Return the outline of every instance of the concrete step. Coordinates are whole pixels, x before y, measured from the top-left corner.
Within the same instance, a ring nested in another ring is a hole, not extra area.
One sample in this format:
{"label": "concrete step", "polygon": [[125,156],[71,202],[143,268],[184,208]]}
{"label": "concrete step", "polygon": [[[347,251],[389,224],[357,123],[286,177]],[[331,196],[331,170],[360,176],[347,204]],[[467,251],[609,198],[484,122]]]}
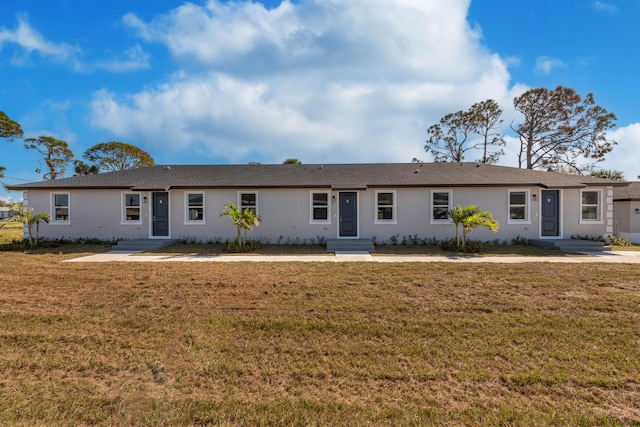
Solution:
{"label": "concrete step", "polygon": [[166,246],[174,244],[179,243],[179,239],[163,239],[159,240],[153,239],[134,239],[132,240],[122,240],[117,242],[117,244],[112,247],[112,251],[132,252],[156,250]]}
{"label": "concrete step", "polygon": [[327,252],[342,253],[354,253],[373,252],[375,249],[372,239],[328,239],[326,244],[327,248]]}
{"label": "concrete step", "polygon": [[574,239],[551,239],[547,240],[539,239],[530,239],[529,244],[533,246],[543,247],[551,249],[556,249],[565,252],[599,252],[609,250],[611,250],[611,246],[606,246],[604,242],[588,240]]}

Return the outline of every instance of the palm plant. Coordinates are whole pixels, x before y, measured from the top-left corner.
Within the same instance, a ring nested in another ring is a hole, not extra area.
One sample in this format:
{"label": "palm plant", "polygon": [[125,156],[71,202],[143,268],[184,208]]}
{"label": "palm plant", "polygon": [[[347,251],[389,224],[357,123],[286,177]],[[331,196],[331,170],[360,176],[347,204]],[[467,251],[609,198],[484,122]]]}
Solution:
{"label": "palm plant", "polygon": [[[494,234],[498,231],[499,225],[497,221],[493,219],[491,212],[484,211],[474,205],[470,205],[464,208],[457,204],[454,208],[448,211],[448,216],[452,221],[456,228],[456,234],[455,238],[457,247],[464,250],[466,244],[468,235],[476,228],[482,226],[489,228]],[[460,226],[462,226],[462,235],[460,235],[459,230]]]}
{"label": "palm plant", "polygon": [[[25,209],[22,205],[14,204],[10,210],[10,214],[13,220],[19,221],[27,226],[29,246],[34,247],[38,245],[39,233],[39,226],[41,221],[48,223],[49,221],[49,214],[45,212],[42,212],[38,214],[33,214],[33,208]],[[33,236],[33,227],[35,224],[35,236]]]}
{"label": "palm plant", "polygon": [[[230,217],[237,228],[237,237],[238,245],[241,249],[246,243],[246,232],[252,230],[253,226],[258,226],[260,219],[251,209],[246,208],[242,210],[229,201],[225,206],[225,210],[220,213],[220,216],[225,216]],[[242,232],[244,229],[244,240]]]}
{"label": "palm plant", "polygon": [[234,224],[237,228],[237,238],[238,246],[242,248],[242,237],[241,232],[243,227],[243,223],[242,212],[239,208],[229,201],[225,206],[225,210],[220,213],[220,216],[226,216],[231,218]]}

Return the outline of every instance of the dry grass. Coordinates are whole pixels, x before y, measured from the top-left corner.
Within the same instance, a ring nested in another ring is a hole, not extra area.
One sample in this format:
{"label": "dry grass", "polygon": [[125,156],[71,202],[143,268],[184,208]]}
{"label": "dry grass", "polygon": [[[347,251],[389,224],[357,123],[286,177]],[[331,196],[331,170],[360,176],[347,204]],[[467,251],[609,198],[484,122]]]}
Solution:
{"label": "dry grass", "polygon": [[66,253],[2,253],[0,307],[0,425],[478,425],[640,425],[640,270],[637,265],[571,264],[500,265],[335,263],[127,264],[70,264],[58,262],[77,255]]}
{"label": "dry grass", "polygon": [[[233,256],[234,254],[224,253],[224,244],[206,244],[180,243],[156,250],[137,254],[141,256],[149,255],[198,256],[211,256],[226,255]],[[481,256],[575,256],[577,255],[544,248],[524,245],[486,245],[486,251],[476,255]],[[246,253],[235,255],[328,255],[326,245],[264,244],[259,249]],[[442,250],[438,245],[377,245],[372,255],[405,255],[428,256],[451,256],[452,252]],[[465,254],[468,256],[473,254]]]}

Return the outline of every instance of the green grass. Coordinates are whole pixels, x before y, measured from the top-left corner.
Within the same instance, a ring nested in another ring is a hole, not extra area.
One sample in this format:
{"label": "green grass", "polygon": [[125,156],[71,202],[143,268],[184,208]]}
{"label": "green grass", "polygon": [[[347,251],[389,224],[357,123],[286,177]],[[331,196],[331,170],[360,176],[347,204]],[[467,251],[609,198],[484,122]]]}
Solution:
{"label": "green grass", "polygon": [[21,239],[23,235],[23,227],[22,223],[18,222],[6,222],[4,226],[0,230],[0,244],[7,243],[12,241],[16,239]]}
{"label": "green grass", "polygon": [[[112,263],[106,264],[60,263],[82,252],[78,246],[76,252],[4,253],[0,273],[0,425],[178,425],[528,425],[640,425],[640,271],[636,265],[582,264],[503,264],[251,263]],[[87,252],[101,248],[86,246]]]}

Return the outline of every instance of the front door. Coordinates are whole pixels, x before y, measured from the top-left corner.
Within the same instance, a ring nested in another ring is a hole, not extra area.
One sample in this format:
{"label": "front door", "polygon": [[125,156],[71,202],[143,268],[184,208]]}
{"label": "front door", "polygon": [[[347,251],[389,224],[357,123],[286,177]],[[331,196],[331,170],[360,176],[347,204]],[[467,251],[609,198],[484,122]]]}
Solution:
{"label": "front door", "polygon": [[357,192],[341,192],[339,195],[339,237],[357,237],[358,233],[357,216]]}
{"label": "front door", "polygon": [[559,197],[559,190],[543,190],[541,194],[542,199],[541,212],[541,236],[554,237],[560,236],[560,220]]}
{"label": "front door", "polygon": [[169,213],[168,192],[154,192],[152,195],[152,207],[153,211],[152,216],[152,236],[157,237],[169,237]]}

